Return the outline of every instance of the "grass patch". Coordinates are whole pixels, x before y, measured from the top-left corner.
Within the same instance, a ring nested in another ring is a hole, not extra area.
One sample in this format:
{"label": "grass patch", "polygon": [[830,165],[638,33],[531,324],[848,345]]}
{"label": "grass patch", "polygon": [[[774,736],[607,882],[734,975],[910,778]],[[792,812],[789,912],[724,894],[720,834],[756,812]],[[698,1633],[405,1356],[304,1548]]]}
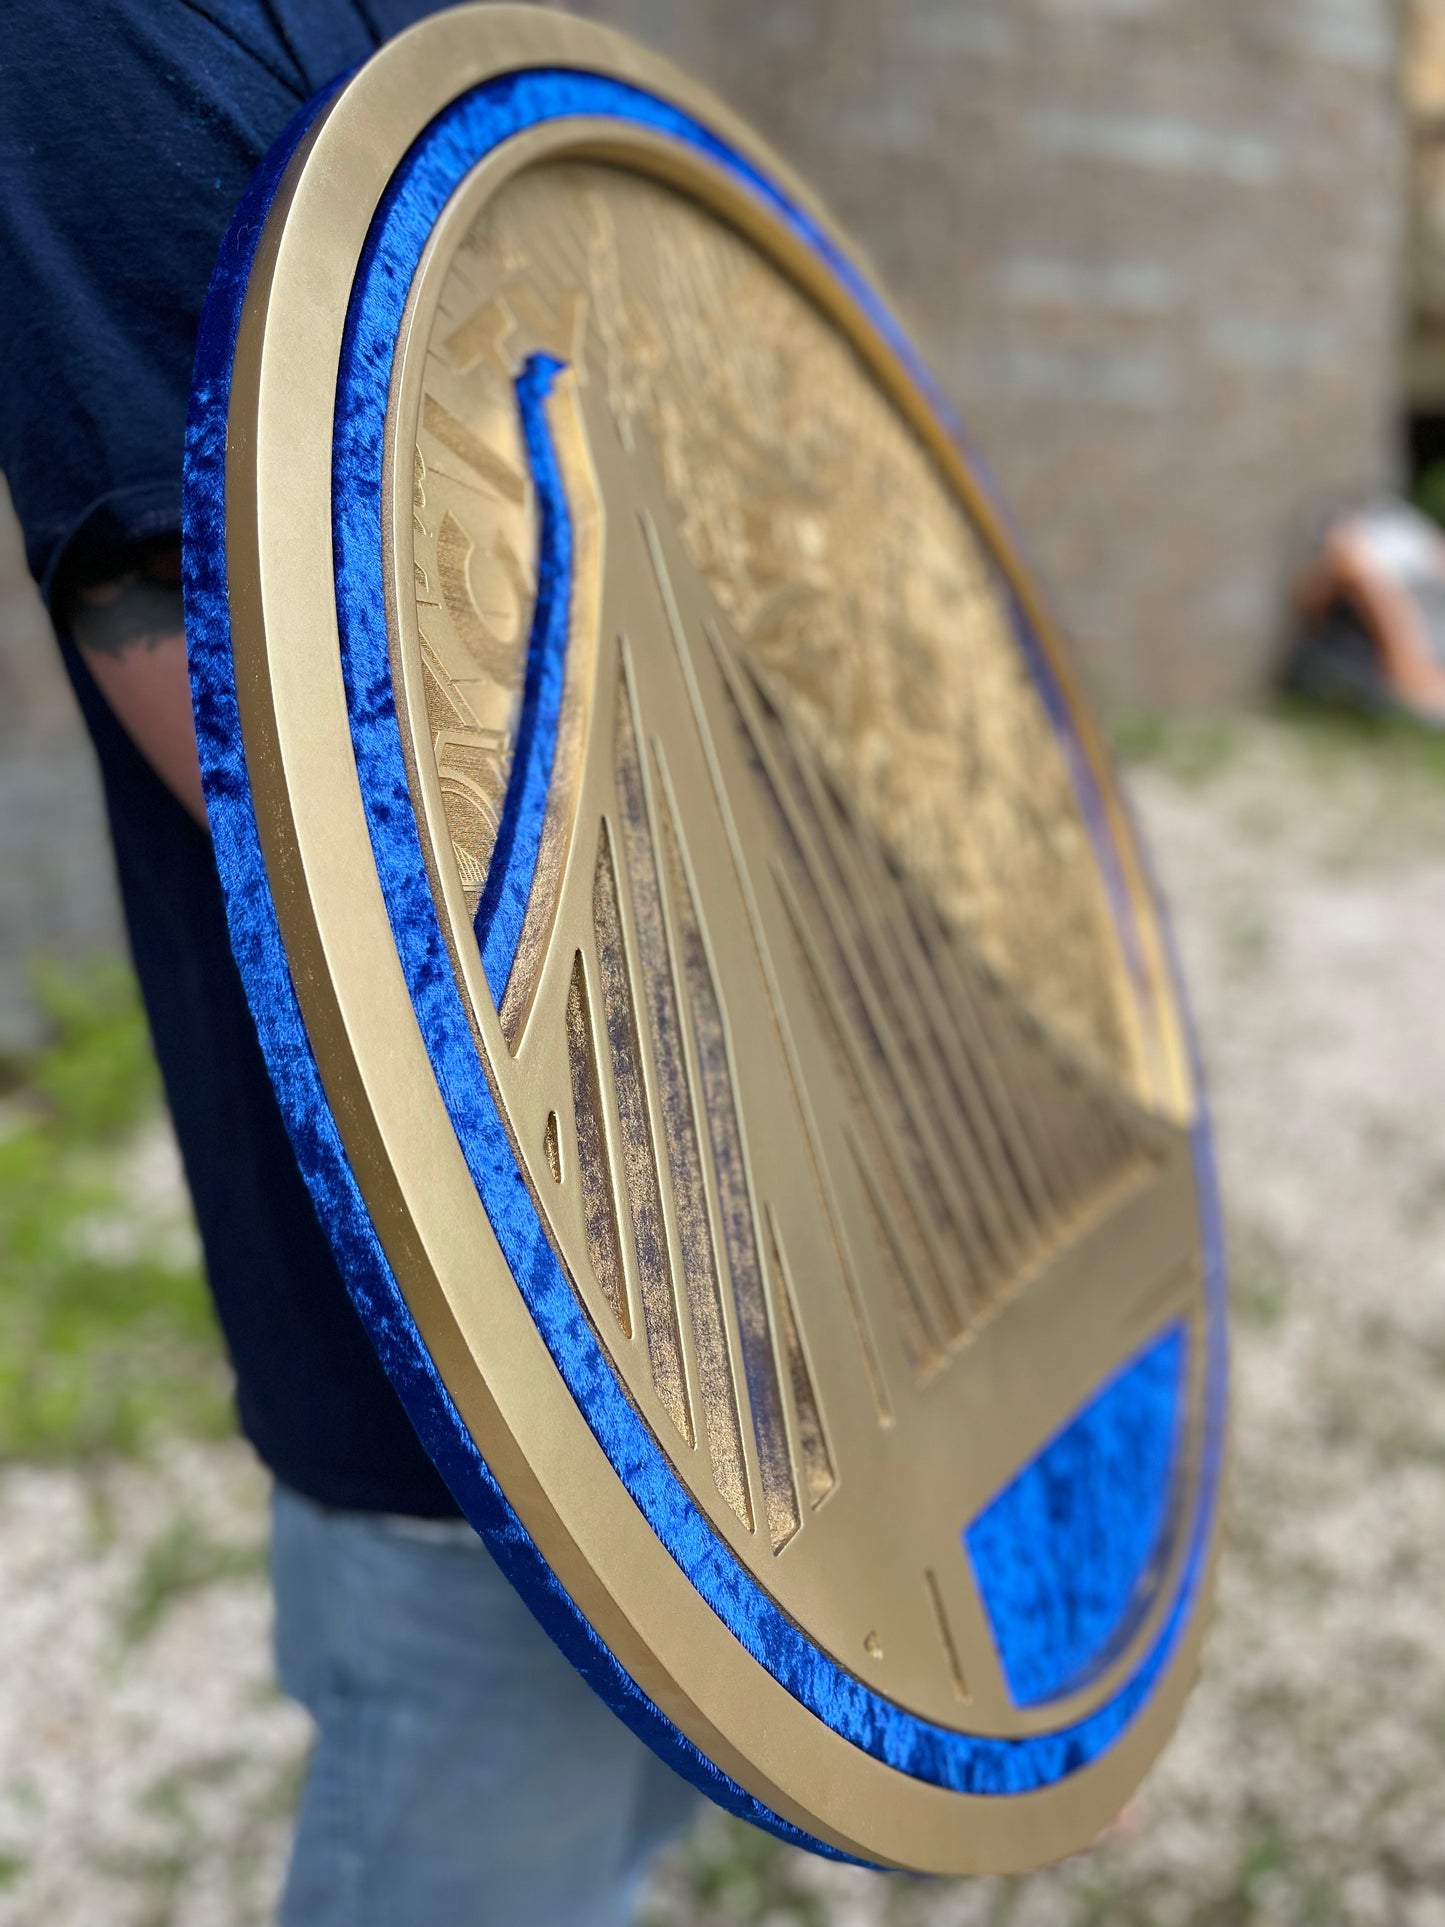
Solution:
{"label": "grass patch", "polygon": [[733,1927],[824,1927],[824,1907],[816,1896],[800,1892],[789,1878],[795,1859],[773,1838],[744,1823],[712,1815],[685,1840],[671,1884],[673,1889],[660,1909],[644,1911],[641,1927],[663,1927],[663,1923],[686,1919],[691,1927],[703,1927],[706,1922]]}
{"label": "grass patch", "polygon": [[1117,712],[1109,718],[1108,732],[1114,751],[1123,764],[1155,766],[1182,783],[1201,784],[1222,773],[1236,760],[1242,748],[1245,734],[1238,719],[1222,717],[1167,717],[1147,712]]}
{"label": "grass patch", "polygon": [[123,1642],[134,1646],[153,1632],[173,1602],[218,1582],[259,1575],[265,1570],[266,1556],[263,1547],[225,1544],[210,1537],[193,1518],[184,1514],[150,1545],[144,1556],[132,1598],[119,1624]]}
{"label": "grass patch", "polygon": [[114,961],[77,973],[48,973],[38,986],[52,1035],[48,1047],[28,1065],[11,1066],[0,1134],[0,1459],[64,1459],[132,1452],[159,1430],[213,1437],[230,1429],[228,1378],[206,1289],[197,1264],[178,1260],[155,1238],[122,1239],[112,1252],[85,1238],[86,1226],[126,1215],[123,1174],[126,1146],[161,1108],[159,1082],[134,981],[126,967]]}
{"label": "grass patch", "polygon": [[1232,1310],[1241,1322],[1264,1332],[1281,1324],[1289,1310],[1291,1294],[1290,1261],[1275,1240],[1255,1225],[1235,1223],[1231,1226],[1229,1241],[1230,1265],[1230,1295]]}
{"label": "grass patch", "polygon": [[1436,785],[1445,784],[1445,730],[1434,730],[1403,717],[1371,717],[1344,710],[1323,709],[1285,695],[1276,702],[1270,714],[1288,730],[1290,738],[1312,772],[1327,778],[1361,768],[1377,772],[1385,766],[1393,778]]}
{"label": "grass patch", "polygon": [[[1372,717],[1343,709],[1325,708],[1282,694],[1263,713],[1296,756],[1304,772],[1327,782],[1362,771],[1377,777],[1383,769],[1403,784],[1445,786],[1445,729],[1433,730],[1402,716]],[[1122,764],[1157,768],[1183,784],[1203,784],[1234,766],[1259,735],[1254,721],[1246,716],[1174,716],[1124,711],[1108,717],[1108,735]]]}

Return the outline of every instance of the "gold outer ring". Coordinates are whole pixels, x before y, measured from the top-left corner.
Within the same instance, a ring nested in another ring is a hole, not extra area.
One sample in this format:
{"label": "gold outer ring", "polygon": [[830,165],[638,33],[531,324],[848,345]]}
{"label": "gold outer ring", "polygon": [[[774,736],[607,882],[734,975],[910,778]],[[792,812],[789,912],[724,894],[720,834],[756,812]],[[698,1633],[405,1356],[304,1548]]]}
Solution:
{"label": "gold outer ring", "polygon": [[[1096,1761],[1050,1789],[1009,1797],[964,1796],[903,1776],[840,1738],[781,1687],[723,1627],[651,1531],[580,1415],[517,1291],[453,1133],[408,996],[374,865],[348,727],[332,576],[330,433],[347,302],[371,219],[397,162],[423,127],[458,94],[510,70],[571,65],[636,84],[694,114],[770,177],[856,260],[813,196],[745,126],[671,66],[606,29],[528,8],[478,5],[432,17],[385,47],[319,116],[287,168],[254,260],[234,359],[227,445],[227,542],[233,646],[244,741],[267,870],[293,979],[332,1111],[383,1247],[430,1353],[477,1447],[551,1569],[630,1677],[711,1761],[779,1815],[842,1851],[879,1862],[947,1874],[1020,1871],[1086,1846],[1119,1810],[1174,1727],[1197,1666],[1219,1537],[1216,1510],[1202,1591],[1163,1677],[1130,1728]],[[1193,1081],[1158,914],[1108,761],[1049,616],[958,453],[886,345],[858,315],[854,336],[954,483],[1042,636],[1099,792],[1135,913],[1158,1046],[1149,1079],[1158,1106],[1183,1119],[1194,1111]],[[808,257],[786,265],[816,289],[823,270]],[[636,164],[658,172],[658,144],[639,140]]]}

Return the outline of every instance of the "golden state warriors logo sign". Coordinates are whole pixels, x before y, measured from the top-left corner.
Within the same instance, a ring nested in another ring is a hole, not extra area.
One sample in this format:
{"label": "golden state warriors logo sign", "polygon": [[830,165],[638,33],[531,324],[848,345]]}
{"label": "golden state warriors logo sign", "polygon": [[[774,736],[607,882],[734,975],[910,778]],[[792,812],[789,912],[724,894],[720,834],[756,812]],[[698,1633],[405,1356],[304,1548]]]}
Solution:
{"label": "golden state warriors logo sign", "polygon": [[521,8],[446,13],[405,35],[299,121],[263,168],[224,248],[202,331],[188,459],[188,618],[207,793],[238,958],[302,1167],[378,1351],[459,1502],[556,1640],[632,1728],[728,1809],[817,1849],[919,1870],[1005,1871],[1083,1847],[1118,1810],[1171,1730],[1196,1666],[1214,1556],[1226,1386],[1221,1264],[1206,1130],[1164,933],[1113,779],[1043,612],[918,363],[868,278],[803,187],[714,101],[610,33]]}

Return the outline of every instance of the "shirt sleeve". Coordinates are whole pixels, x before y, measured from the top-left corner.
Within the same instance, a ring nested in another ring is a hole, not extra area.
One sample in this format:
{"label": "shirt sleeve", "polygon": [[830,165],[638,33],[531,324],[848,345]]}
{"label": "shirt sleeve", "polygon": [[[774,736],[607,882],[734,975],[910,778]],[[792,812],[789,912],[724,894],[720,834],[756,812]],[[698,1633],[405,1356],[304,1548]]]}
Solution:
{"label": "shirt sleeve", "polygon": [[223,233],[257,162],[303,101],[427,6],[414,0],[89,0],[47,0],[44,5],[10,7],[0,45],[0,459],[24,533],[29,568],[53,605],[73,582],[103,578],[138,543],[179,533],[184,427],[199,314]]}

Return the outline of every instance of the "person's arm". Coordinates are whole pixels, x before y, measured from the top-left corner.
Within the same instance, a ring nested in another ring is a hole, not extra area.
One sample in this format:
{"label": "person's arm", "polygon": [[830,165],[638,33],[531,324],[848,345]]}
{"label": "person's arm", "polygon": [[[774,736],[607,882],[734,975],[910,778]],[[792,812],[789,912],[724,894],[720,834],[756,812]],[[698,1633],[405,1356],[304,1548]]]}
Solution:
{"label": "person's arm", "polygon": [[145,759],[203,828],[207,822],[198,761],[186,652],[178,555],[169,551],[139,568],[105,583],[78,591],[69,609],[69,630],[102,695]]}

